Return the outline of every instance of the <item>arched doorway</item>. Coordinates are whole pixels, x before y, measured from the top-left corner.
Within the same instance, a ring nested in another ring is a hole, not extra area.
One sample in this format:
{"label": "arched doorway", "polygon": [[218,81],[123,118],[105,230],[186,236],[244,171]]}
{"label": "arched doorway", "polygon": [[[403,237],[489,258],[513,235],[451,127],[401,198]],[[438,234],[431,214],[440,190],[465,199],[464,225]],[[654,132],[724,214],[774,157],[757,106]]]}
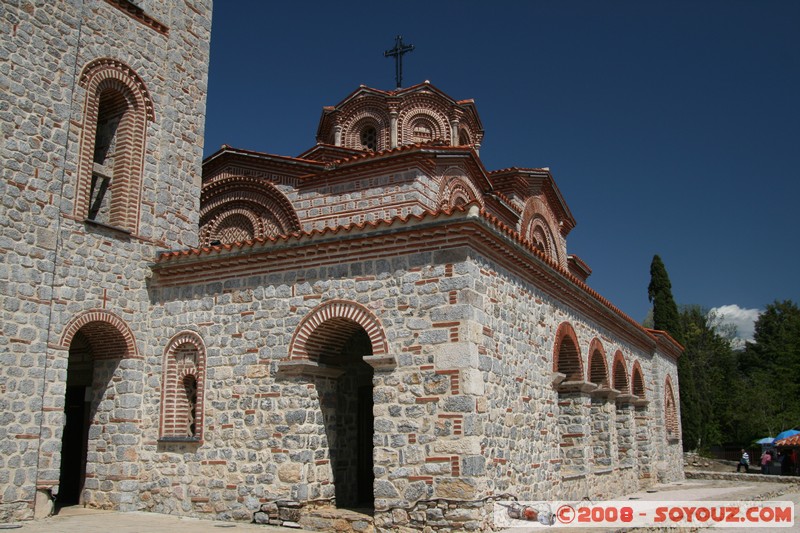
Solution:
{"label": "arched doorway", "polygon": [[361,327],[346,340],[338,354],[329,362],[344,371],[336,381],[335,409],[323,409],[335,413],[334,420],[326,420],[336,495],[337,507],[354,508],[373,507],[374,502],[373,443],[374,424],[373,411],[373,368],[362,359],[366,355],[371,355],[371,342],[365,331]]}
{"label": "arched doorway", "polygon": [[77,332],[70,346],[64,409],[65,423],[62,437],[60,478],[57,504],[62,505],[73,505],[80,503],[80,495],[85,482],[88,435],[91,417],[91,406],[93,375],[93,363],[90,343],[84,334]]}
{"label": "arched doorway", "polygon": [[[58,492],[56,502],[58,507],[84,503],[86,490],[110,490],[100,487],[100,474],[101,456],[114,457],[105,467],[109,476],[124,478],[124,462],[118,460],[118,454],[122,454],[124,446],[120,446],[108,440],[109,435],[119,433],[118,429],[110,427],[122,423],[126,413],[120,410],[121,404],[130,405],[124,397],[132,392],[131,384],[125,381],[120,374],[120,362],[135,351],[132,336],[123,322],[113,315],[103,312],[91,312],[77,318],[68,329],[61,343],[69,348],[64,408],[64,427],[61,440],[61,457]],[[109,431],[92,431],[92,427],[101,424]]]}
{"label": "arched doorway", "polygon": [[289,349],[290,358],[281,365],[285,374],[311,377],[317,392],[326,436],[326,459],[330,459],[330,465],[334,490],[329,495],[335,497],[337,508],[371,508],[374,504],[374,477],[373,444],[374,434],[373,395],[374,359],[386,356],[388,347],[384,330],[378,318],[369,310],[354,302],[336,300],[324,303],[309,313],[298,326]]}

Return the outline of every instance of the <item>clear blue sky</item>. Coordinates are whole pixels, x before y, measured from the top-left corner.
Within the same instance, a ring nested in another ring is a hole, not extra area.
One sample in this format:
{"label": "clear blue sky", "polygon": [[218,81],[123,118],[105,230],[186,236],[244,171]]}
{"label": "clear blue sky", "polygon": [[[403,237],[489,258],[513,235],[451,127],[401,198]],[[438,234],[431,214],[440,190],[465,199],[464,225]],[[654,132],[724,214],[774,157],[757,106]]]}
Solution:
{"label": "clear blue sky", "polygon": [[206,130],[206,156],[224,145],[294,156],[313,146],[322,107],[338,103],[361,84],[385,90],[394,89],[394,62],[382,56],[399,33],[417,49],[404,57],[404,87],[428,80],[455,99],[474,99],[486,131],[480,155],[488,169],[549,166],[578,224],[567,239],[568,252],[578,255],[594,269],[588,283],[638,322],[648,313],[649,264],[656,253],[665,261],[677,303],[759,309],[776,299],[800,301],[800,31],[800,0],[640,1],[520,1],[286,2],[253,0],[215,0]]}

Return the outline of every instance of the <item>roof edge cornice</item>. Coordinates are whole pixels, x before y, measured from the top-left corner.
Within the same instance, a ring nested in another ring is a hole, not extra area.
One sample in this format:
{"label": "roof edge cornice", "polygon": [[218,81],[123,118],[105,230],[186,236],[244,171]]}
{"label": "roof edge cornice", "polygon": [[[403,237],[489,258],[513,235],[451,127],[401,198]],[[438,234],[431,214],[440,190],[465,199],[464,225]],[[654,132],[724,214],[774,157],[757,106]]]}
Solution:
{"label": "roof edge cornice", "polygon": [[292,269],[309,263],[312,257],[322,257],[342,262],[359,250],[380,256],[382,247],[395,256],[407,249],[409,253],[420,251],[426,242],[431,244],[431,251],[467,246],[527,280],[544,292],[589,316],[594,320],[651,353],[658,349],[676,359],[683,348],[664,333],[645,329],[577,277],[522,239],[517,232],[473,204],[465,206],[396,218],[320,230],[297,232],[285,236],[193,249],[160,253],[153,267],[156,277],[154,286],[173,286],[191,282],[198,272],[217,271],[221,280],[236,276],[251,276],[261,272]]}

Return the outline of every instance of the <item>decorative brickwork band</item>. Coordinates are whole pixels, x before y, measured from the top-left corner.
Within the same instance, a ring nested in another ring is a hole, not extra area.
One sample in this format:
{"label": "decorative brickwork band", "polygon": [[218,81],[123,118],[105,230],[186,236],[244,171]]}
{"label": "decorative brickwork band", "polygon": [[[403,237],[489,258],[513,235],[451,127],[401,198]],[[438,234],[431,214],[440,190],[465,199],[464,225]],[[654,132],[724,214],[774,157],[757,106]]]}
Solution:
{"label": "decorative brickwork band", "polygon": [[444,173],[439,190],[438,206],[442,208],[451,208],[468,204],[476,201],[480,204],[481,208],[485,207],[483,196],[477,188],[463,174],[462,169],[449,169]]}
{"label": "decorative brickwork band", "polygon": [[201,242],[206,245],[216,240],[226,244],[289,234],[300,230],[300,221],[291,203],[277,188],[261,179],[241,176],[228,176],[204,184],[201,200],[203,206],[200,214]]}
{"label": "decorative brickwork band", "polygon": [[80,314],[67,324],[58,344],[66,349],[69,348],[76,333],[80,331],[86,336],[92,347],[94,359],[129,358],[138,356],[134,337],[132,331],[124,321],[116,315],[106,310],[98,309],[84,312]]}
{"label": "decorative brickwork band", "polygon": [[355,302],[334,300],[320,305],[309,313],[299,325],[290,344],[289,359],[307,359],[318,361],[321,357],[337,355],[330,350],[339,348],[361,328],[365,331],[371,342],[372,353],[363,355],[381,356],[388,353],[388,346],[384,330],[378,318],[365,308]]}
{"label": "decorative brickwork band", "polygon": [[205,346],[199,335],[191,331],[184,331],[174,336],[166,347],[163,360],[162,391],[160,434],[161,440],[192,440],[201,441],[203,433],[204,389],[206,358]]}
{"label": "decorative brickwork band", "polygon": [[566,266],[566,251],[562,249],[560,241],[556,237],[559,233],[557,220],[548,204],[539,197],[535,196],[527,199],[519,224],[519,231],[521,236],[532,245],[550,257],[561,266]]}
{"label": "decorative brickwork band", "polygon": [[389,148],[389,130],[390,118],[387,112],[376,105],[372,105],[368,98],[358,102],[357,109],[353,109],[350,114],[346,117],[341,125],[341,142],[343,147],[371,151],[380,151]]}

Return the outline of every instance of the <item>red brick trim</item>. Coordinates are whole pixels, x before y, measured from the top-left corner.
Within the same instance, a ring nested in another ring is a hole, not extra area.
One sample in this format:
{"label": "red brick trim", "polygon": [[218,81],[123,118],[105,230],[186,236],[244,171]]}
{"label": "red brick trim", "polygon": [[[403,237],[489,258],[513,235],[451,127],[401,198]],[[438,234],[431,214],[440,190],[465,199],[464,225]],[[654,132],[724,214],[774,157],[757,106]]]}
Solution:
{"label": "red brick trim", "polygon": [[290,234],[301,229],[300,221],[292,204],[284,194],[273,185],[258,178],[236,175],[212,180],[204,183],[201,199],[200,225],[201,229],[201,242],[207,245],[217,238],[216,232],[221,222],[236,213],[246,216],[255,232],[252,238],[262,238]]}
{"label": "red brick trim", "polygon": [[666,434],[668,440],[680,439],[680,426],[677,413],[677,408],[670,376],[667,374],[665,381],[665,388],[664,415],[664,419]]}
{"label": "red brick trim", "polygon": [[[206,349],[201,337],[193,331],[182,331],[172,337],[165,348],[162,369],[162,386],[159,433],[161,439],[172,437],[190,438],[202,442],[204,422],[204,393],[206,358]],[[196,399],[194,411],[195,432],[191,434],[189,427],[190,408],[184,388],[184,381],[187,377],[194,380],[196,387]]]}
{"label": "red brick trim", "polygon": [[86,218],[89,208],[95,144],[100,107],[101,95],[105,91],[115,91],[125,108],[118,130],[117,152],[113,169],[114,175],[111,186],[110,225],[135,233],[138,227],[147,123],[155,120],[153,102],[143,81],[132,69],[120,61],[110,58],[101,58],[88,63],[80,75],[79,85],[86,91],[80,137],[80,151],[77,189],[74,207],[75,216],[81,219]]}
{"label": "red brick trim", "polygon": [[460,168],[456,168],[445,171],[441,179],[439,190],[437,203],[440,208],[450,208],[475,202],[479,203],[482,209],[486,206],[483,196],[477,187],[466,177],[466,173]]}
{"label": "red brick trim", "polygon": [[367,97],[357,102],[339,117],[341,128],[341,145],[347,148],[364,150],[361,144],[361,133],[364,128],[373,127],[376,133],[376,153],[390,148],[390,118],[386,110],[382,108],[379,102],[375,102],[373,98]]}
{"label": "red brick trim", "polygon": [[98,359],[115,358],[130,358],[139,357],[133,333],[124,320],[109,311],[101,309],[96,309],[83,312],[72,319],[65,327],[61,337],[59,343],[65,350],[69,348],[76,333],[81,330],[89,339],[92,344],[93,356]]}
{"label": "red brick trim", "polygon": [[437,140],[444,141],[446,145],[451,144],[451,129],[446,116],[446,111],[443,106],[436,106],[434,103],[433,110],[430,102],[429,103],[427,98],[420,102],[415,102],[403,109],[398,116],[398,144],[402,145],[413,144],[426,141],[415,141],[413,129],[415,125],[422,123],[431,129],[431,140]]}
{"label": "red brick trim", "polygon": [[591,342],[589,348],[589,357],[587,381],[598,384],[601,387],[609,385],[608,373],[605,350],[600,340],[595,337]]}
{"label": "red brick trim", "polygon": [[640,363],[637,359],[633,365],[631,377],[632,394],[636,396],[640,399],[645,399],[646,395],[645,394],[645,384],[641,367]]}
{"label": "red brick trim", "polygon": [[617,390],[622,394],[628,394],[630,393],[627,369],[627,365],[623,354],[619,350],[615,353],[612,367],[613,377],[613,388]]}
{"label": "red brick trim", "polygon": [[559,234],[559,226],[555,216],[549,205],[538,196],[527,198],[519,224],[519,233],[523,239],[544,253],[562,267],[566,266],[565,254],[555,236]]}
{"label": "red brick trim", "polygon": [[553,371],[562,373],[566,375],[565,381],[582,381],[584,373],[583,370],[582,358],[576,333],[571,325],[567,322],[563,322],[558,328],[554,345]]}
{"label": "red brick trim", "polygon": [[264,239],[254,242],[160,253],[156,260],[153,287],[179,286],[290,271],[306,268],[312,260],[316,266],[337,265],[352,261],[366,261],[408,254],[467,248],[521,277],[549,295],[595,320],[600,327],[609,329],[629,343],[651,353],[657,349],[657,338],[591,288],[520,238],[517,233],[484,212],[476,216],[471,208],[467,206],[385,220],[355,224],[344,227],[305,231],[287,237]]}
{"label": "red brick trim", "polygon": [[319,305],[306,316],[297,327],[289,347],[289,359],[318,359],[321,355],[325,354],[323,345],[339,346],[361,327],[370,339],[372,347],[372,354],[363,355],[384,355],[388,353],[388,344],[384,329],[378,318],[366,308],[357,303],[344,300],[333,300]]}

